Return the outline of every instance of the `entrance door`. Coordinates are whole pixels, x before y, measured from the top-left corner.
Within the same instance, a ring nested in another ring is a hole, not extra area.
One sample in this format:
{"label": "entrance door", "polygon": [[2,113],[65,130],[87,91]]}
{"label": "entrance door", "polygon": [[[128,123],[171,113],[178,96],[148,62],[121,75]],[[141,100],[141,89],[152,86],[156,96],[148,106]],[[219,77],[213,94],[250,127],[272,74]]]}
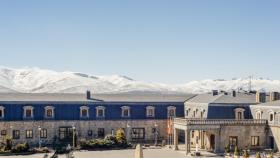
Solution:
{"label": "entrance door", "polygon": [[269,138],[269,145],[270,149],[274,149],[274,139],[271,135]]}
{"label": "entrance door", "polygon": [[[73,128],[71,126],[69,127],[60,127],[59,130],[59,140],[64,143],[67,144],[73,145]],[[75,140],[76,138],[76,137],[74,138]]]}
{"label": "entrance door", "polygon": [[230,136],[229,139],[229,146],[231,151],[234,151],[235,147],[238,146],[238,137],[236,136]]}
{"label": "entrance door", "polygon": [[215,135],[211,134],[210,137],[210,149],[213,150],[215,149]]}

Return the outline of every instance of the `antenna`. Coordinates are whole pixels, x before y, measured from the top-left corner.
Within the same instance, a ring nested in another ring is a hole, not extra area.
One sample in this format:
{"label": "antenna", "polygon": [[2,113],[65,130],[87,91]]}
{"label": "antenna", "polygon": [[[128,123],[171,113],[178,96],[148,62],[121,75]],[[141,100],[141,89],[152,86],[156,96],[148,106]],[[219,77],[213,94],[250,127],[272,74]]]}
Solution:
{"label": "antenna", "polygon": [[250,93],[252,90],[252,75],[249,76],[248,90]]}

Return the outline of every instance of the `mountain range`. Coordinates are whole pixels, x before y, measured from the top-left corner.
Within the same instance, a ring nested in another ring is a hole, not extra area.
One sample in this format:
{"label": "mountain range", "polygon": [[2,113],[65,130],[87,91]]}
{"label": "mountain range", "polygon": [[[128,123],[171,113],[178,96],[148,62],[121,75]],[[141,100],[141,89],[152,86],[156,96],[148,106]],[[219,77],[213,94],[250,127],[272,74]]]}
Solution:
{"label": "mountain range", "polygon": [[0,93],[85,93],[88,89],[94,93],[163,93],[165,94],[190,93],[196,94],[209,92],[212,90],[218,90],[231,91],[232,89],[239,90],[249,90],[249,83],[251,83],[252,90],[273,91],[280,91],[280,80],[260,79],[252,79],[251,81],[247,78],[241,78],[229,80],[215,79],[209,79],[197,81],[193,81],[183,84],[169,84],[146,82],[134,80],[129,77],[120,75],[102,76],[97,76],[76,72],[59,72],[37,68],[25,68],[17,69],[4,67],[0,67]]}

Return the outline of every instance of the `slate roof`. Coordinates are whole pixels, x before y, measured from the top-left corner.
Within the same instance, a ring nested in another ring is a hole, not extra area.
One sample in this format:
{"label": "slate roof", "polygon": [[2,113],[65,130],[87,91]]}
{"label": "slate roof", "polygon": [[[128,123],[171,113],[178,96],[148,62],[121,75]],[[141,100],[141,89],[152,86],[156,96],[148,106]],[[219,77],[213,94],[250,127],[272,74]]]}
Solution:
{"label": "slate roof", "polygon": [[188,99],[194,96],[195,95],[187,94],[91,94],[91,99],[86,99],[86,94],[81,94],[59,93],[3,93],[1,94],[0,95],[0,102],[26,102],[30,101],[41,102],[47,101],[62,102],[98,102],[102,101],[107,102],[182,102],[182,103]]}
{"label": "slate roof", "polygon": [[197,103],[208,103],[225,104],[257,104],[256,99],[256,94],[248,93],[236,93],[236,97],[234,97],[230,94],[220,93],[217,95],[213,96],[212,93],[208,93],[204,94],[201,94],[194,97],[186,101],[186,102]]}

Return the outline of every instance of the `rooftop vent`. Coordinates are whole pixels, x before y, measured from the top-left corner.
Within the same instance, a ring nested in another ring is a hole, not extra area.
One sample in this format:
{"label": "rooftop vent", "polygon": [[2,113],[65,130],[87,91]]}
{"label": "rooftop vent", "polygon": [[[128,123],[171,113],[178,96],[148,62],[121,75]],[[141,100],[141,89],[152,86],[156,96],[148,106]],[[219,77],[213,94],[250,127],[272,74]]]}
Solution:
{"label": "rooftop vent", "polygon": [[280,99],[279,92],[271,92],[270,95],[270,101],[275,101]]}
{"label": "rooftop vent", "polygon": [[86,97],[87,99],[91,99],[91,92],[90,91],[86,91]]}

